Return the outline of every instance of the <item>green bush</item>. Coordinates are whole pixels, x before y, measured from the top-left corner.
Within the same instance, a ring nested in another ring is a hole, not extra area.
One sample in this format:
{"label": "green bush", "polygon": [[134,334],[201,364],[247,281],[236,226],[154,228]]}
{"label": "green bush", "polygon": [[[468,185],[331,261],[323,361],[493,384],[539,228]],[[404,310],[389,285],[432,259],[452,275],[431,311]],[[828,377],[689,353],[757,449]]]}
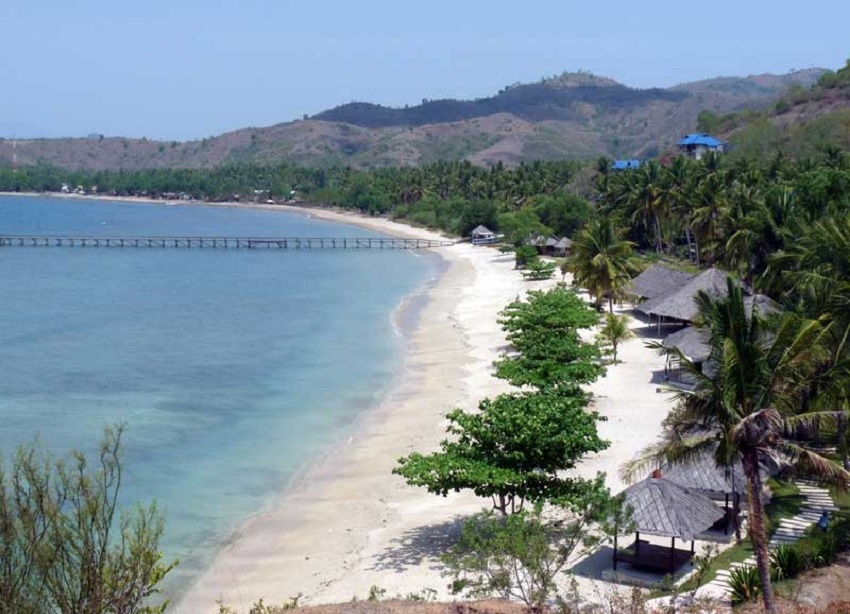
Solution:
{"label": "green bush", "polygon": [[528,267],[532,263],[538,261],[539,258],[537,249],[533,246],[519,246],[515,251],[516,267],[517,269]]}
{"label": "green bush", "polygon": [[783,544],[771,553],[771,575],[773,580],[781,580],[794,578],[807,569],[801,551],[796,545],[787,544]]}
{"label": "green bush", "polygon": [[830,565],[836,559],[839,552],[839,542],[835,535],[830,532],[817,532],[802,539],[797,543],[806,568],[811,569]]}
{"label": "green bush", "polygon": [[731,591],[731,600],[733,605],[739,605],[748,602],[757,600],[761,593],[761,583],[758,571],[756,567],[752,565],[748,565],[734,568],[730,574],[729,584]]}
{"label": "green bush", "polygon": [[550,279],[554,274],[557,266],[551,262],[543,261],[539,259],[535,259],[527,264],[527,270],[523,272],[523,277],[527,280],[533,281]]}

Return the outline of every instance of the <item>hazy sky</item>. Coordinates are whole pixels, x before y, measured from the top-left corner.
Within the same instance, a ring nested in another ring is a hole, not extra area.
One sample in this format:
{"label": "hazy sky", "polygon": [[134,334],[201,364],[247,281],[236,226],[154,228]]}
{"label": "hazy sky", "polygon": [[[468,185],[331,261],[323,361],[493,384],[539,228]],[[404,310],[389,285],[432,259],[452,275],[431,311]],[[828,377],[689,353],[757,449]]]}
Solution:
{"label": "hazy sky", "polygon": [[712,2],[611,0],[580,3],[568,0],[482,1],[322,0],[3,0],[0,4],[3,58],[0,62],[0,136],[82,136],[88,133],[169,139],[201,138],[245,126],[262,126],[293,119],[353,100],[395,105],[416,104],[423,98],[487,96],[509,83],[531,81],[567,70],[588,70],[636,87],[664,86],[721,75],[744,75],[820,66],[837,69],[849,55],[850,2],[843,0],[774,1],[716,0]]}

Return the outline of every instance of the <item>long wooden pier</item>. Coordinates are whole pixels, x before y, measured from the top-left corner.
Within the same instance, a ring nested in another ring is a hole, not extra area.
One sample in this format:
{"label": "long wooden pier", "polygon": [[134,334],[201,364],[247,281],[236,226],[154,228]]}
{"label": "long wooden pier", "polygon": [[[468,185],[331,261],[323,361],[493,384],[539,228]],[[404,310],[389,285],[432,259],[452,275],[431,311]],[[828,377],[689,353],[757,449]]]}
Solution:
{"label": "long wooden pier", "polygon": [[415,250],[451,246],[453,241],[441,240],[391,238],[324,238],[230,237],[190,237],[186,236],[174,237],[129,237],[38,235],[0,235],[0,246],[35,247],[117,247],[140,248],[192,248],[235,249],[401,249]]}

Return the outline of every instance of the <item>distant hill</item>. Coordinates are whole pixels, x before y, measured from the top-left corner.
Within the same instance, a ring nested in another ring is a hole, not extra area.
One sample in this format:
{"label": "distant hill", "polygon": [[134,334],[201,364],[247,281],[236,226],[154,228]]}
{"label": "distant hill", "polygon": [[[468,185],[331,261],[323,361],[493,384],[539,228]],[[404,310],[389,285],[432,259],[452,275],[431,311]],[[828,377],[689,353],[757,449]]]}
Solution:
{"label": "distant hill", "polygon": [[818,154],[831,146],[850,151],[850,60],[846,66],[834,72],[830,71],[822,73],[817,81],[809,88],[799,85],[790,89],[771,105],[752,112],[732,113],[722,116],[708,118],[715,130],[731,142],[737,155],[758,156],[769,156],[778,151],[797,157]]}
{"label": "distant hill", "polygon": [[[527,160],[599,157],[647,157],[669,148],[679,136],[694,129],[700,112],[707,110],[719,116],[772,103],[791,86],[809,87],[825,72],[820,68],[786,74],[711,79],[669,88],[636,89],[587,73],[566,73],[540,82],[507,86],[493,96],[474,100],[435,100],[402,109],[355,101],[323,112],[307,120],[284,123],[262,128],[247,128],[200,141],[164,142],[93,135],[79,139],[37,139],[18,142],[17,153],[20,165],[44,163],[71,169],[99,170],[161,168],[198,168],[238,162],[275,163],[283,161],[316,166],[347,164],[357,167],[415,165],[441,159],[467,159],[477,164],[489,165],[501,162],[511,166]],[[12,154],[11,141],[0,141],[0,164],[9,164]]]}

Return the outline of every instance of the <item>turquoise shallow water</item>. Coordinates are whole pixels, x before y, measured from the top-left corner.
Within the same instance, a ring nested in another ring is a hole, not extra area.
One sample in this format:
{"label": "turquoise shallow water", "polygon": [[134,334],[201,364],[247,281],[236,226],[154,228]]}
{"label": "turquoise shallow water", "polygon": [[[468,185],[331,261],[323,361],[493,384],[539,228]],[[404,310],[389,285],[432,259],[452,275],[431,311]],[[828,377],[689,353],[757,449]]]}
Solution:
{"label": "turquoise shallow water", "polygon": [[[175,594],[190,581],[242,519],[262,509],[363,410],[376,404],[390,387],[402,361],[403,342],[391,323],[391,315],[402,300],[435,273],[434,261],[406,251],[322,251],[51,248],[0,248],[3,291],[0,326],[0,450],[5,455],[37,434],[55,451],[94,448],[106,423],[127,422],[125,502],[156,500],[167,516],[166,555],[182,562],[169,584]],[[303,236],[376,236],[374,232],[282,212],[0,196],[0,232],[12,234]]]}

